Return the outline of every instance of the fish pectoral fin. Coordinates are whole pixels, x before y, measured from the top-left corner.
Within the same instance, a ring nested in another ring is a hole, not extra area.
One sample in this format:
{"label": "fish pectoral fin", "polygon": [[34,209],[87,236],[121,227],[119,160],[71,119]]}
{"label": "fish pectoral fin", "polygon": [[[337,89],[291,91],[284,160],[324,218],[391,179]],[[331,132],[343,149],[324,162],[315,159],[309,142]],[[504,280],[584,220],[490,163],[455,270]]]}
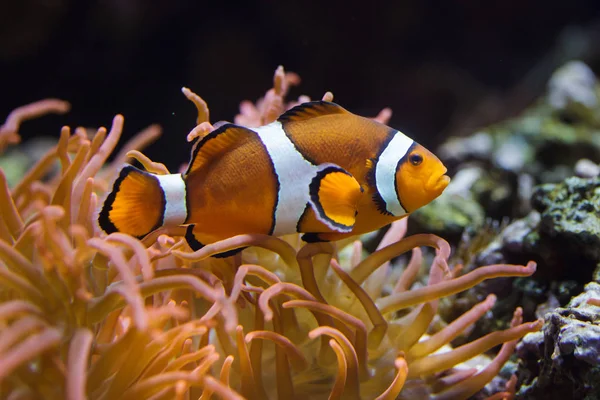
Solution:
{"label": "fish pectoral fin", "polygon": [[193,146],[189,165],[184,175],[186,176],[210,163],[214,157],[228,150],[233,145],[243,138],[252,136],[252,131],[244,127],[229,123],[225,123],[205,136],[197,138]]}
{"label": "fish pectoral fin", "polygon": [[363,190],[358,182],[352,175],[342,168],[334,164],[322,164],[312,181],[309,188],[310,198],[310,203],[318,220],[325,224],[334,231],[344,233],[351,232],[355,224],[358,206]]}
{"label": "fish pectoral fin", "polygon": [[309,119],[325,115],[336,114],[345,114],[350,113],[342,107],[334,103],[320,100],[322,101],[312,101],[300,104],[283,113],[278,119],[281,123],[300,121]]}

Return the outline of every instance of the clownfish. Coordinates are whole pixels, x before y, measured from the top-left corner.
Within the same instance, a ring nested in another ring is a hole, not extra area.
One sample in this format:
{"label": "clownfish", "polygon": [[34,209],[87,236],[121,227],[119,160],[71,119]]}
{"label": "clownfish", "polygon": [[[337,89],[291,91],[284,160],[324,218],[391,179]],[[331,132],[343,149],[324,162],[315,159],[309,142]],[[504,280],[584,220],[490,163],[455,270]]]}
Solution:
{"label": "clownfish", "polygon": [[[405,216],[430,202],[441,194],[450,181],[443,163],[432,153],[399,131],[377,122],[351,113],[335,103],[323,101],[314,101],[301,104],[287,111],[275,121],[265,126],[250,128],[228,123],[195,140],[187,170],[181,174],[157,175],[128,165],[122,169],[103,205],[98,218],[99,225],[106,233],[123,232],[140,238],[161,227],[187,225],[185,237],[190,247],[197,250],[208,244],[240,234],[255,233],[278,236],[299,232],[305,242],[333,241],[375,230]],[[237,249],[220,255],[229,256],[243,249]]]}

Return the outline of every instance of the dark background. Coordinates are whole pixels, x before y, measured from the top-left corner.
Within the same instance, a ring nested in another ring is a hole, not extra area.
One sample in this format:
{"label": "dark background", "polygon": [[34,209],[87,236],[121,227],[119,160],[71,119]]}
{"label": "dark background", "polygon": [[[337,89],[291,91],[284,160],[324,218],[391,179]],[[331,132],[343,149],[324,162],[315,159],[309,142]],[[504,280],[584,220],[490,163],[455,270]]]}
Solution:
{"label": "dark background", "polygon": [[187,160],[189,149],[184,137],[194,125],[196,111],[179,90],[186,85],[206,99],[211,110],[211,121],[232,120],[242,99],[254,100],[270,88],[274,70],[279,64],[301,75],[303,83],[291,92],[291,98],[303,94],[319,99],[326,90],[332,90],[338,103],[358,114],[373,115],[387,105],[395,111],[390,124],[433,148],[449,135],[464,133],[519,112],[543,92],[550,73],[567,59],[579,58],[589,63],[597,72],[600,65],[600,6],[598,0],[520,0],[486,1],[477,0],[335,1],[246,1],[242,2],[175,0],[0,0],[0,119],[16,106],[47,97],[57,97],[70,101],[74,107],[68,116],[44,118],[24,125],[22,132],[25,139],[34,135],[58,135],[61,124],[92,126],[109,125],[114,113],[125,114],[127,138],[153,122],[163,125],[164,136],[148,150],[149,156],[173,168]]}

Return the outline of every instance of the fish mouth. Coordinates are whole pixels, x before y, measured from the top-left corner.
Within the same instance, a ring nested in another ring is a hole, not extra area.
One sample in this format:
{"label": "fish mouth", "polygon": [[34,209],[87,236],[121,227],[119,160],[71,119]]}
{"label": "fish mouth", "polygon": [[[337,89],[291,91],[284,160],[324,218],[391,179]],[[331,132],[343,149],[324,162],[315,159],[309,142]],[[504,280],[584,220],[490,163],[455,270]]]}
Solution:
{"label": "fish mouth", "polygon": [[439,175],[435,175],[430,178],[427,185],[428,189],[436,192],[440,193],[447,187],[451,180],[449,176],[445,174],[447,171],[447,169],[443,169],[445,170]]}
{"label": "fish mouth", "polygon": [[451,180],[451,178],[447,175],[442,175],[438,180],[436,186],[440,191],[442,191],[447,187]]}

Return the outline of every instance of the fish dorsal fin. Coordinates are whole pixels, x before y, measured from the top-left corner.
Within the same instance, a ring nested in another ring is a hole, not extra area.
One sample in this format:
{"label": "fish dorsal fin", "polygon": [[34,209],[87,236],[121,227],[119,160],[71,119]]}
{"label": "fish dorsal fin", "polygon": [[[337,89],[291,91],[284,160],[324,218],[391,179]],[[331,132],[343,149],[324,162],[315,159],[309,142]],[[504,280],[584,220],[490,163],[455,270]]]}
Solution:
{"label": "fish dorsal fin", "polygon": [[360,185],[352,175],[337,165],[328,163],[319,165],[319,170],[309,186],[310,198],[310,203],[318,220],[325,224],[331,229],[338,232],[346,233],[351,232],[354,226],[356,219],[358,204],[363,191]]}
{"label": "fish dorsal fin", "polygon": [[314,101],[303,103],[294,107],[287,111],[278,118],[278,121],[283,123],[288,122],[300,121],[326,115],[337,114],[345,114],[349,112],[342,107],[334,103],[320,100],[322,101]]}
{"label": "fish dorsal fin", "polygon": [[226,151],[242,138],[252,133],[250,129],[233,124],[227,123],[222,125],[207,135],[196,140],[192,148],[191,159],[185,174],[186,177],[191,173],[201,168],[211,162],[214,157]]}

